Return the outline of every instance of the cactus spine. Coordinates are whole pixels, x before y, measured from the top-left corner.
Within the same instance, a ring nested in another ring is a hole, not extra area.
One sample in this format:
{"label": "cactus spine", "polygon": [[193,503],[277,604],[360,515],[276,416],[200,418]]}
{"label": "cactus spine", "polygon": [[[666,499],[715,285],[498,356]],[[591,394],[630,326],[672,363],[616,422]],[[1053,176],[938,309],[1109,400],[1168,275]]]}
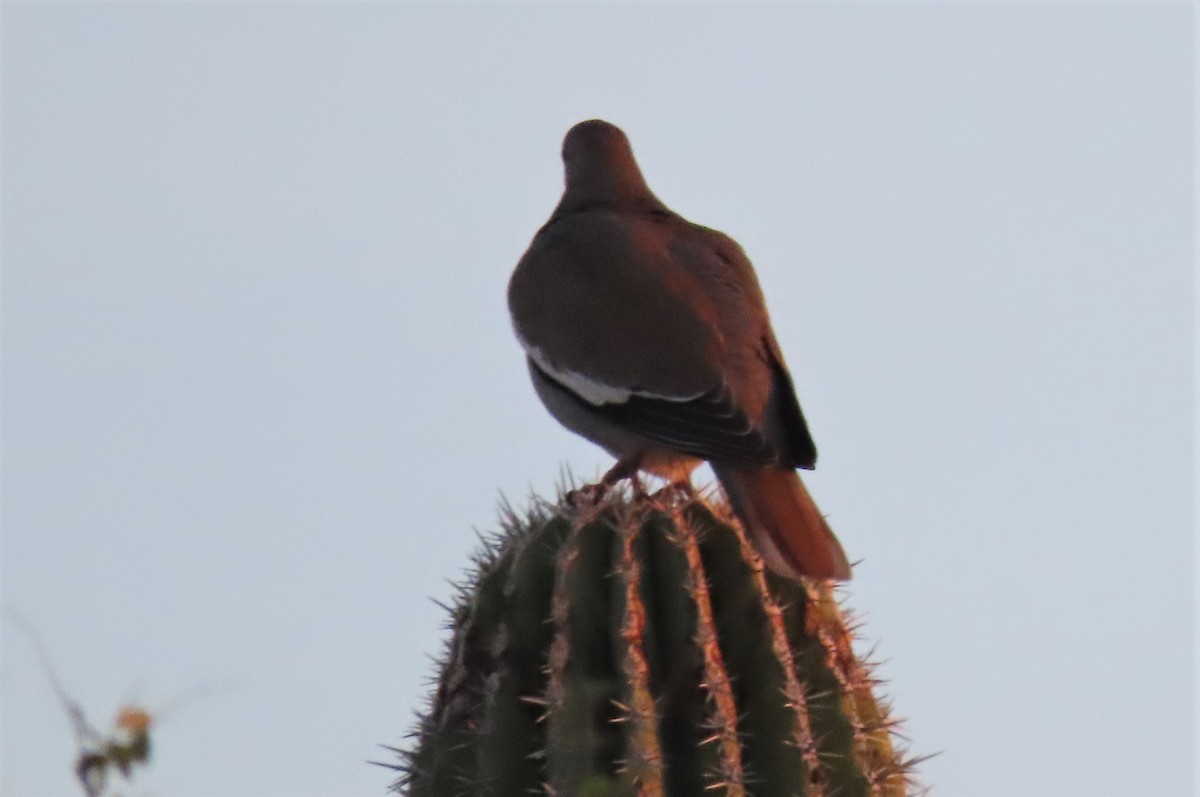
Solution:
{"label": "cactus spine", "polygon": [[846,623],[828,584],[792,582],[765,572],[740,529],[725,508],[670,492],[632,502],[617,494],[594,506],[580,507],[565,499],[519,518],[507,510],[503,532],[487,544],[451,610],[451,635],[429,709],[419,720],[412,749],[402,751],[396,790],[411,797],[542,794],[575,797],[685,797],[714,794],[730,797],[904,797],[912,788],[911,767],[893,744],[893,720],[875,695],[869,667],[855,657]]}

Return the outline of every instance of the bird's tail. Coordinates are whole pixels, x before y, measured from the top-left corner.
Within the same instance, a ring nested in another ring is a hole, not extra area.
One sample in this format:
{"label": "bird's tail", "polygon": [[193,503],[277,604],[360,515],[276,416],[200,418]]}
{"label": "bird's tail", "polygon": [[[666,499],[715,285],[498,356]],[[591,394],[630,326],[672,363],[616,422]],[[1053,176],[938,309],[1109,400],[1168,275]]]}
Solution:
{"label": "bird's tail", "polygon": [[846,555],[795,471],[770,468],[734,468],[714,464],[713,469],[724,489],[736,514],[742,522],[758,551],[769,568],[780,575],[793,578],[801,576],[824,579],[849,580],[852,575]]}

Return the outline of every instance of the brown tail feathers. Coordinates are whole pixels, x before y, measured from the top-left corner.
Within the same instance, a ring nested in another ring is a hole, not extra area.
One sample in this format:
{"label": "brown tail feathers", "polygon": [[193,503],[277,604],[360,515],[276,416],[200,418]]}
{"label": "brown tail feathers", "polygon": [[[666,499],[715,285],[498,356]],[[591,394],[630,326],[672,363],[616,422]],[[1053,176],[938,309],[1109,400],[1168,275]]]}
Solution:
{"label": "brown tail feathers", "polygon": [[766,468],[739,469],[714,464],[713,469],[729,498],[733,509],[743,524],[764,561],[771,570],[783,576],[795,578],[801,575],[823,579],[847,580],[851,578],[850,566],[843,550],[795,471]]}

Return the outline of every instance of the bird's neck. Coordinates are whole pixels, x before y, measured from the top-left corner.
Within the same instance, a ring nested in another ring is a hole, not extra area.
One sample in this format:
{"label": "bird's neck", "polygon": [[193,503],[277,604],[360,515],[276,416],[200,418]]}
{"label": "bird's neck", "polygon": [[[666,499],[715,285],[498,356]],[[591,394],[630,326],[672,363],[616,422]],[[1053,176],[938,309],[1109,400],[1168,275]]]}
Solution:
{"label": "bird's neck", "polygon": [[617,209],[666,209],[649,188],[631,155],[581,163],[568,167],[564,194],[556,212],[575,212],[586,207],[607,207]]}
{"label": "bird's neck", "polygon": [[647,212],[670,213],[665,205],[643,185],[640,190],[618,191],[575,191],[569,190],[565,191],[552,217],[557,217],[568,214],[600,209],[643,213]]}

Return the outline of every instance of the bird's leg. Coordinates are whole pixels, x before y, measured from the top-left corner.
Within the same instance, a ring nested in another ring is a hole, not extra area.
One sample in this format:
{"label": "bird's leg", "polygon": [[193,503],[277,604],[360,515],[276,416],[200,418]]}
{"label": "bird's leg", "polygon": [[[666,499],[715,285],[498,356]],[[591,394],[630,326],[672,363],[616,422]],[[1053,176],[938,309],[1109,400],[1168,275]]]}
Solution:
{"label": "bird's leg", "polygon": [[638,471],[634,470],[628,477],[631,485],[634,499],[646,498],[648,494],[640,478]]}
{"label": "bird's leg", "polygon": [[642,458],[640,454],[620,458],[617,462],[602,478],[600,486],[606,491],[622,479],[629,478],[635,498],[644,497],[646,493],[639,476],[640,465]]}
{"label": "bird's leg", "polygon": [[641,457],[638,455],[619,459],[616,464],[605,473],[599,483],[582,487],[567,494],[568,502],[579,508],[591,508],[600,504],[615,484],[623,479],[628,478],[632,485],[635,497],[644,496],[645,491],[638,475]]}

